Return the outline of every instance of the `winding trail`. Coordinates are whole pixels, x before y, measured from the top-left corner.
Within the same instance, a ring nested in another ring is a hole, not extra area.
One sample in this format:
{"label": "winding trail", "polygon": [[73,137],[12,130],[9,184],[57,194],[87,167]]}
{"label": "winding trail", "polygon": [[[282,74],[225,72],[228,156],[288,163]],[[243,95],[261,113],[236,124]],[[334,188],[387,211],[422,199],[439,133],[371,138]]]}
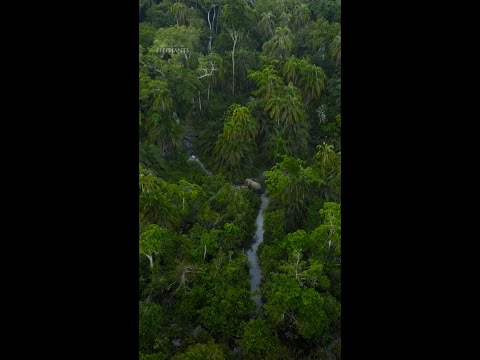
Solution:
{"label": "winding trail", "polygon": [[197,162],[202,169],[207,175],[211,176],[213,175],[210,171],[206,169],[204,165],[196,156],[192,155],[188,158],[188,161],[192,161]]}
{"label": "winding trail", "polygon": [[206,169],[204,165],[194,154],[193,146],[189,138],[193,136],[193,133],[188,131],[187,136],[189,137],[185,137],[182,141],[183,144],[187,150],[190,157],[186,160],[188,161],[192,161],[196,162],[207,175],[211,176],[214,175],[210,171]]}

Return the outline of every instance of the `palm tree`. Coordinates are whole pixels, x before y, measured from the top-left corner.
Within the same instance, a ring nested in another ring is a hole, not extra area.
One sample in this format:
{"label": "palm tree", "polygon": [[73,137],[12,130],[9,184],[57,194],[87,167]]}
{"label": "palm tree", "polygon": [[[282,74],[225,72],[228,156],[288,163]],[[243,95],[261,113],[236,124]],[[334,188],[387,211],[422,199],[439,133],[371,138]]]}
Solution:
{"label": "palm tree", "polygon": [[215,144],[214,150],[214,154],[217,161],[217,168],[221,171],[243,173],[252,167],[256,149],[256,145],[254,141],[242,139],[236,139],[233,141],[229,140],[233,138],[227,129],[224,129],[224,133],[220,134]]}
{"label": "palm tree", "polygon": [[318,151],[316,155],[314,156],[314,160],[319,162],[324,169],[331,169],[335,163],[337,154],[335,153],[334,146],[330,144],[325,144],[327,143],[323,142],[324,143],[317,146]]}
{"label": "palm tree", "polygon": [[283,85],[282,77],[278,76],[278,72],[273,68],[274,67],[270,65],[263,68],[262,71],[258,71],[251,73],[248,77],[256,82],[257,89],[254,93],[254,95],[266,98],[270,97],[272,94],[280,92],[281,88]]}
{"label": "palm tree", "polygon": [[261,31],[266,34],[271,35],[274,33],[275,23],[274,18],[275,20],[275,18],[274,14],[270,11],[268,12],[264,12],[261,14],[261,18],[258,25]]}
{"label": "palm tree", "polygon": [[275,128],[268,138],[264,145],[265,151],[269,154],[270,160],[274,163],[280,160],[282,156],[287,155],[288,153],[287,143],[283,136],[281,131],[277,128]]}
{"label": "palm tree", "polygon": [[223,123],[222,122],[210,120],[203,124],[201,129],[199,133],[198,139],[195,145],[201,154],[209,156],[211,155],[214,149],[215,143],[219,135],[222,131],[223,127]]}
{"label": "palm tree", "polygon": [[174,3],[171,7],[171,11],[174,17],[177,24],[177,26],[185,26],[187,23],[187,7],[183,4],[179,2],[178,3]]}
{"label": "palm tree", "polygon": [[145,168],[140,164],[139,165],[139,190],[141,194],[144,193],[148,193],[159,190],[159,179],[149,170]]}
{"label": "palm tree", "polygon": [[145,73],[141,72],[139,79],[140,81],[139,98],[142,110],[146,112],[153,111],[157,112],[161,111],[165,111],[171,109],[173,104],[171,92],[169,89],[167,82],[161,79],[153,79]]}
{"label": "palm tree", "polygon": [[332,57],[335,61],[337,66],[340,64],[341,60],[341,34],[339,33],[333,40],[331,46],[330,53]]}
{"label": "palm tree", "polygon": [[310,63],[305,69],[304,73],[303,73],[298,85],[302,92],[303,97],[307,105],[309,103],[314,99],[318,99],[325,88],[326,76],[322,68],[316,66]]}
{"label": "palm tree", "polygon": [[237,61],[236,59],[237,67],[237,80],[239,80],[239,86],[244,89],[247,85],[248,75],[252,69],[256,68],[257,58],[255,54],[250,51],[244,49],[240,49],[236,55]]}
{"label": "palm tree", "polygon": [[341,176],[340,157],[340,152],[336,153],[333,145],[323,142],[323,144],[317,146],[318,152],[314,157],[315,163],[313,167],[318,172],[324,183],[320,190],[320,196],[324,198],[328,201],[333,200],[337,201],[340,194],[340,180]]}
{"label": "palm tree", "polygon": [[285,63],[283,69],[283,73],[286,80],[291,82],[300,88],[303,98],[307,104],[314,99],[319,98],[325,87],[326,80],[326,76],[322,68],[308,62],[307,60],[303,59],[290,58]]}
{"label": "palm tree", "polygon": [[219,135],[214,148],[214,154],[217,159],[218,169],[229,171],[239,171],[247,169],[253,165],[253,161],[256,149],[255,139],[259,130],[258,121],[252,117],[249,109],[234,103],[226,112],[226,120],[222,133]]}
{"label": "palm tree", "polygon": [[311,17],[310,16],[310,11],[308,5],[304,4],[300,4],[300,5],[295,7],[294,12],[294,19],[293,21],[296,29],[298,29],[310,21]]}
{"label": "palm tree", "polygon": [[[146,12],[149,9],[154,5],[155,5],[155,0],[139,0],[139,11],[140,19],[143,19]],[[143,13],[143,17],[142,15]]]}
{"label": "palm tree", "polygon": [[139,0],[139,7],[141,7],[145,6],[150,7],[154,5],[155,4],[155,0]]}
{"label": "palm tree", "polygon": [[249,108],[235,104],[232,107],[231,121],[240,132],[235,135],[241,138],[249,138],[254,140],[258,134],[258,122],[252,117]]}
{"label": "palm tree", "polygon": [[263,44],[263,49],[272,56],[277,55],[282,59],[290,52],[293,46],[293,42],[291,32],[291,30],[286,26],[282,27],[277,27],[274,35],[271,40]]}
{"label": "palm tree", "polygon": [[289,13],[283,12],[280,16],[278,22],[280,26],[288,27],[290,24],[292,15]]}
{"label": "palm tree", "polygon": [[152,90],[152,111],[164,111],[172,109],[173,102],[172,98],[171,93],[166,82],[158,82],[157,87]]}
{"label": "palm tree", "polygon": [[284,13],[288,13],[286,14],[292,13],[294,6],[294,1],[296,0],[276,0],[274,6],[274,10],[277,15]]}
{"label": "palm tree", "polygon": [[299,90],[290,82],[288,85],[283,87],[283,91],[278,94],[274,94],[266,101],[265,110],[269,115],[272,120],[276,121],[279,128],[281,123],[286,126],[291,126],[305,119],[306,117],[304,106]]}
{"label": "palm tree", "polygon": [[289,156],[284,156],[282,161],[278,163],[270,170],[265,172],[267,188],[273,199],[279,200],[285,210],[287,222],[290,231],[300,224],[303,217],[306,203],[308,199],[307,194],[308,190],[303,167],[303,161],[299,159]]}
{"label": "palm tree", "polygon": [[307,154],[308,148],[308,143],[310,135],[309,130],[308,123],[306,120],[302,120],[294,125],[284,127],[282,131],[286,140],[287,146],[287,154],[291,156],[302,158]]}
{"label": "palm tree", "polygon": [[147,131],[147,135],[150,141],[154,142],[160,149],[162,156],[167,157],[171,155],[181,146],[182,132],[182,128],[173,118],[170,113],[163,112],[159,113],[155,112],[150,112],[147,116],[145,124],[145,130]]}
{"label": "palm tree", "polygon": [[179,223],[180,215],[177,208],[173,205],[171,200],[166,195],[162,182],[159,182],[159,188],[151,191],[146,191],[140,192],[139,199],[140,221],[144,224],[148,223],[155,224],[166,227],[171,227],[175,226]]}

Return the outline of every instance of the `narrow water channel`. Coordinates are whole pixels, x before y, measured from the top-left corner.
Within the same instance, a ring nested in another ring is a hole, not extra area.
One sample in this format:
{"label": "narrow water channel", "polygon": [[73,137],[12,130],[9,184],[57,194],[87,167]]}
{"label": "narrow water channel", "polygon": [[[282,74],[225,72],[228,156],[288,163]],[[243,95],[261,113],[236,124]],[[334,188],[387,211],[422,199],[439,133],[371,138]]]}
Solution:
{"label": "narrow water channel", "polygon": [[[264,212],[267,208],[269,203],[269,199],[264,191],[261,195],[261,204],[259,212],[256,219],[256,230],[252,247],[247,251],[247,255],[250,265],[249,274],[250,272],[250,291],[253,292],[258,291],[261,280],[262,276],[257,254],[258,247],[263,241],[263,235],[264,231],[263,227],[264,221]],[[213,174],[205,168],[204,164],[194,154],[193,146],[188,139],[184,139],[183,142],[188,151],[189,157],[187,160],[197,162],[202,169],[207,175],[212,176]],[[253,300],[257,303],[258,309],[261,309],[263,305],[260,294],[252,296]]]}
{"label": "narrow water channel", "polygon": [[[269,200],[264,191],[261,196],[261,204],[260,209],[258,215],[256,219],[256,230],[254,239],[254,243],[251,248],[247,252],[247,256],[250,263],[250,290],[253,292],[259,289],[261,278],[261,270],[259,265],[257,253],[258,247],[263,241],[263,235],[264,231],[263,227],[264,221],[264,212],[268,206]],[[260,309],[263,306],[260,294],[253,296],[254,301],[255,301]]]}

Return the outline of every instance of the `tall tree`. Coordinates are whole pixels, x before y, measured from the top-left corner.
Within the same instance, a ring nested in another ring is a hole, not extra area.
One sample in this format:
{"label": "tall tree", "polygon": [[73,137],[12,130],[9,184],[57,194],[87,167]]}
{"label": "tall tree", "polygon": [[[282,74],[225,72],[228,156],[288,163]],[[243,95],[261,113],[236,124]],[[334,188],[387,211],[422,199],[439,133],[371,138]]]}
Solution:
{"label": "tall tree", "polygon": [[227,112],[223,131],[219,136],[215,145],[214,151],[217,161],[217,165],[220,170],[229,171],[243,172],[252,166],[256,148],[255,139],[259,131],[258,121],[252,117],[249,109],[234,103]]}
{"label": "tall tree", "polygon": [[183,26],[187,25],[187,7],[183,4],[179,2],[177,2],[171,5],[171,11],[173,15],[176,22],[177,26]]}
{"label": "tall tree", "polygon": [[324,143],[317,146],[318,151],[314,157],[314,163],[311,167],[311,172],[316,173],[318,177],[322,179],[322,185],[320,188],[320,196],[329,201],[333,200],[338,201],[340,193],[341,171],[340,160],[341,152],[336,152],[333,145],[322,142]]}
{"label": "tall tree", "polygon": [[289,84],[283,87],[281,92],[273,95],[268,99],[265,105],[265,110],[269,115],[271,119],[277,123],[277,126],[284,125],[288,126],[293,125],[305,119],[306,116],[299,89],[297,88],[290,82]]}
{"label": "tall tree", "polygon": [[257,71],[250,73],[249,78],[255,81],[257,89],[254,91],[254,95],[267,100],[276,93],[279,92],[284,84],[282,78],[278,75],[278,71],[274,69],[273,65],[266,65],[261,71]]}
{"label": "tall tree", "polygon": [[291,52],[293,45],[293,37],[290,29],[286,26],[282,27],[277,27],[273,36],[271,40],[268,41],[263,44],[263,51],[272,56],[278,56],[282,60]]}
{"label": "tall tree", "polygon": [[301,3],[296,5],[293,14],[293,23],[295,27],[295,29],[299,29],[300,28],[306,24],[311,20],[310,15],[310,10],[307,4]]}
{"label": "tall tree", "polygon": [[341,33],[339,33],[333,40],[331,46],[331,55],[335,61],[337,66],[338,65],[339,65],[341,61]]}
{"label": "tall tree", "polygon": [[284,12],[279,16],[278,23],[278,25],[281,27],[290,27],[291,22],[292,14]]}
{"label": "tall tree", "polygon": [[244,0],[227,0],[222,13],[221,14],[221,20],[229,35],[233,42],[232,51],[232,94],[235,95],[235,50],[238,43],[251,27],[252,17],[252,11]]}
{"label": "tall tree", "polygon": [[266,178],[265,182],[269,193],[275,200],[280,202],[286,213],[287,217],[287,227],[291,230],[296,228],[303,220],[305,207],[307,199],[307,192],[308,190],[303,167],[303,161],[289,156],[284,156],[283,160],[264,173]]}
{"label": "tall tree", "polygon": [[258,25],[261,32],[268,35],[269,36],[273,35],[275,27],[275,15],[270,11],[266,12],[265,12],[260,15],[261,18]]}
{"label": "tall tree", "polygon": [[328,64],[335,65],[331,60],[330,52],[336,36],[340,34],[340,23],[331,23],[323,18],[319,18],[314,22],[312,23],[308,30],[308,35],[305,41],[309,49],[311,49],[310,53],[312,61],[319,64],[323,67]]}
{"label": "tall tree", "polygon": [[283,69],[283,73],[286,80],[291,82],[300,89],[304,100],[307,105],[313,100],[319,98],[326,85],[326,77],[324,71],[319,67],[312,64],[305,59],[289,58],[285,63]]}

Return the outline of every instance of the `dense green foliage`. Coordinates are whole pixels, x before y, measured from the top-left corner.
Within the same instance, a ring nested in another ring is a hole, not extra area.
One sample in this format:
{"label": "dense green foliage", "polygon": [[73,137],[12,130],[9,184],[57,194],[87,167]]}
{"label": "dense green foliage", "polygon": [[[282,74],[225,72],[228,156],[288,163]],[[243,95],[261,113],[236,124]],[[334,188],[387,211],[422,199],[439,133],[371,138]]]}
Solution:
{"label": "dense green foliage", "polygon": [[[139,0],[139,248],[140,258],[139,281],[139,359],[236,359],[239,354],[244,359],[340,359],[341,269],[341,100],[341,61],[340,0]],[[246,178],[259,179],[271,202],[264,216],[264,240],[258,251],[262,275],[261,291],[263,306],[259,312],[250,292],[249,265],[245,252],[251,244],[260,203],[259,195],[242,184]]]}

